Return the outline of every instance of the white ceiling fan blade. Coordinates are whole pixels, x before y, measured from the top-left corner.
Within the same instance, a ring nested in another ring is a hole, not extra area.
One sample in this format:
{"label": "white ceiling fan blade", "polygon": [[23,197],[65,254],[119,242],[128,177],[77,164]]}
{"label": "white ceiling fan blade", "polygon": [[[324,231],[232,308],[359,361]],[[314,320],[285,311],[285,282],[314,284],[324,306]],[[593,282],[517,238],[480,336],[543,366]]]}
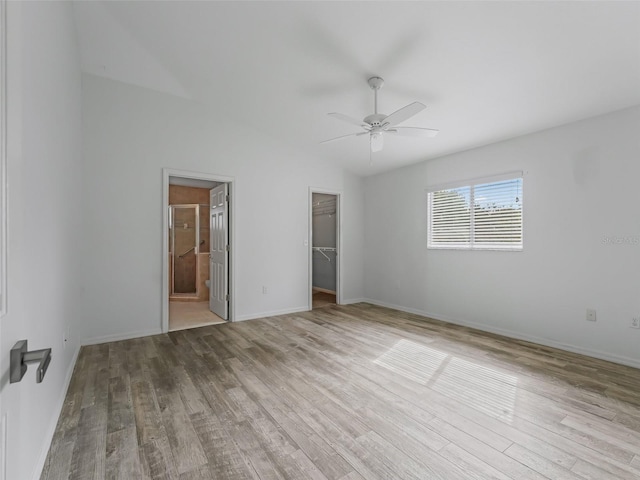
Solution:
{"label": "white ceiling fan blade", "polygon": [[335,113],[329,113],[328,115],[351,124],[353,124],[365,128],[369,129],[371,127],[365,122],[343,114],[334,112]]}
{"label": "white ceiling fan blade", "polygon": [[383,133],[379,132],[375,132],[377,133],[372,133],[370,136],[370,142],[371,152],[378,152],[382,150],[384,145]]}
{"label": "white ceiling fan blade", "polygon": [[383,123],[390,126],[396,125],[410,118],[426,108],[426,106],[419,102],[414,102],[400,109],[386,117]]}
{"label": "white ceiling fan blade", "polygon": [[326,143],[342,139],[353,136],[358,136],[367,132],[359,132],[357,133],[353,133],[337,137],[322,141],[319,143]]}
{"label": "white ceiling fan blade", "polygon": [[434,137],[438,134],[439,130],[426,128],[412,127],[396,127],[385,131],[389,133],[404,136],[430,138]]}

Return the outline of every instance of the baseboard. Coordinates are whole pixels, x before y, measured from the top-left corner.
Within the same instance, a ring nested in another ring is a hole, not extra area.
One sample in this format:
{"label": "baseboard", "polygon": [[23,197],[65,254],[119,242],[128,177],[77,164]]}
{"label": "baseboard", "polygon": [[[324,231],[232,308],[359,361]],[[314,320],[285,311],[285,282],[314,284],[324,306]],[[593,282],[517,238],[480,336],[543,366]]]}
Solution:
{"label": "baseboard", "polygon": [[342,305],[347,305],[359,303],[374,303],[370,300],[365,298],[356,298],[354,299],[342,299],[340,303]]}
{"label": "baseboard", "polygon": [[456,319],[440,314],[436,314],[417,309],[411,308],[370,299],[364,299],[362,301],[376,305],[418,315],[452,324],[458,325],[519,340],[527,341],[533,343],[595,358],[615,363],[640,369],[640,361],[631,358],[569,344],[567,344],[548,339],[526,334],[511,330],[499,328],[484,324],[468,321]]}
{"label": "baseboard", "polygon": [[133,332],[122,334],[115,334],[96,337],[85,338],[81,342],[82,346],[99,344],[104,343],[126,340],[143,337],[162,334],[163,333],[161,329],[153,329],[155,330]]}
{"label": "baseboard", "polygon": [[250,320],[268,317],[302,312],[309,311],[308,305],[303,307],[296,307],[296,308],[265,312],[235,316],[234,322]]}
{"label": "baseboard", "polygon": [[81,345],[78,345],[71,360],[65,376],[64,386],[56,403],[55,414],[45,435],[42,450],[36,464],[31,478],[34,480],[39,480],[42,474],[46,460],[47,455],[51,446],[55,432],[63,407],[72,376],[78,357]]}
{"label": "baseboard", "polygon": [[[368,303],[379,306],[396,310],[404,312],[423,316],[431,318],[427,313],[421,310],[402,306],[386,302],[382,302],[377,300],[365,298],[366,299],[360,299],[361,302]],[[449,323],[455,323],[454,321]]]}

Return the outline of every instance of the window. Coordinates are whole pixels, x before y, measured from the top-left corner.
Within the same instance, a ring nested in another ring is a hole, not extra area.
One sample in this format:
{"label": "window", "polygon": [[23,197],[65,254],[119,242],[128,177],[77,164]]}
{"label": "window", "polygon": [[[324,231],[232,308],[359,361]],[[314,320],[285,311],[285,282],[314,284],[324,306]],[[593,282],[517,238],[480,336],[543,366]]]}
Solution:
{"label": "window", "polygon": [[427,208],[428,212],[428,248],[511,250],[522,250],[523,244],[523,194],[522,173],[515,173],[502,176],[475,180],[453,185],[428,188]]}

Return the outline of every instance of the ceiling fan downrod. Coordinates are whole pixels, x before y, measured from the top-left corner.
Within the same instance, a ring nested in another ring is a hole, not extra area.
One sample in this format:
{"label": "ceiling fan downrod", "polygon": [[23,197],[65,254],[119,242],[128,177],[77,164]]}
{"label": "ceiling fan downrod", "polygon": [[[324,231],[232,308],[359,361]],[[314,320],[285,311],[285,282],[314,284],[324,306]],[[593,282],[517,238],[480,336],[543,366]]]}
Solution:
{"label": "ceiling fan downrod", "polygon": [[371,89],[374,90],[374,114],[378,114],[378,91],[384,84],[384,80],[380,77],[375,76],[368,79],[368,83]]}

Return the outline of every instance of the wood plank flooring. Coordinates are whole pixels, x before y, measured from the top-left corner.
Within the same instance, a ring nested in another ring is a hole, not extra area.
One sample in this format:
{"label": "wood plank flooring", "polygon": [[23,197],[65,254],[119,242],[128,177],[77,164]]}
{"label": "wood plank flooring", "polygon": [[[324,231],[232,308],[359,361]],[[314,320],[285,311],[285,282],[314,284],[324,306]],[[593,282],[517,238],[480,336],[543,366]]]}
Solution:
{"label": "wood plank flooring", "polygon": [[322,308],[327,306],[331,306],[336,304],[336,295],[325,292],[319,291],[314,291],[312,295],[312,309]]}
{"label": "wood plank flooring", "polygon": [[374,306],[359,304],[327,307],[315,311],[236,323],[231,323],[82,348],[41,479],[45,480],[158,479],[194,480],[211,479],[318,479],[341,480],[384,479],[502,479],[640,479],[640,370]]}

